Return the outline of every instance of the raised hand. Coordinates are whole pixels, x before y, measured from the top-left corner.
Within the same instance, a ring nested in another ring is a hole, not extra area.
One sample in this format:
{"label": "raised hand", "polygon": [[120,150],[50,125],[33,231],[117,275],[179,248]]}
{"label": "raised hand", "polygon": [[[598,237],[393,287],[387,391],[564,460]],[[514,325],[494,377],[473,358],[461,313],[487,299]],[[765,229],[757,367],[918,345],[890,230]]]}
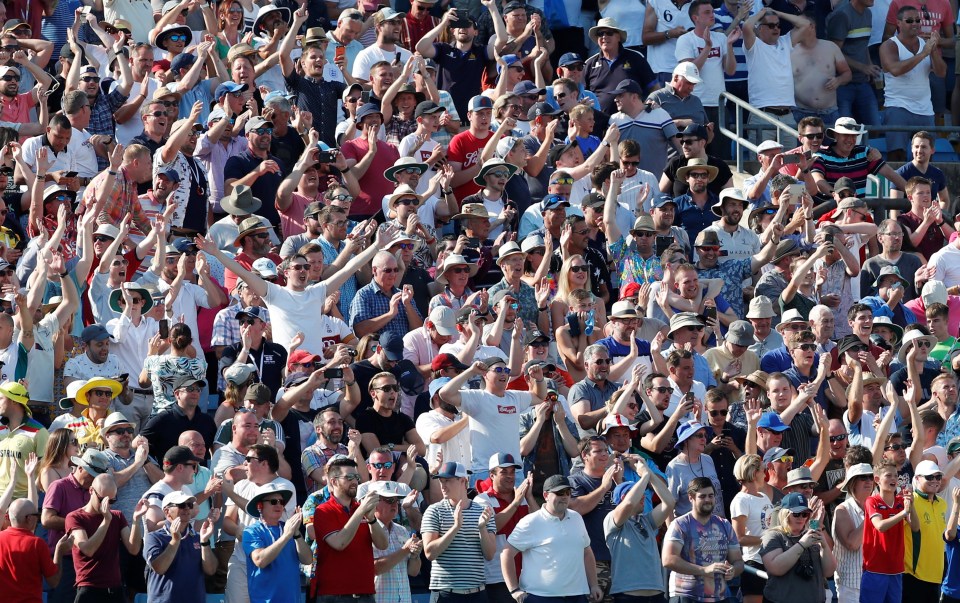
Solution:
{"label": "raised hand", "polygon": [[302,514],[299,508],[287,520],[283,529],[283,535],[294,540],[299,534],[300,527],[302,523]]}

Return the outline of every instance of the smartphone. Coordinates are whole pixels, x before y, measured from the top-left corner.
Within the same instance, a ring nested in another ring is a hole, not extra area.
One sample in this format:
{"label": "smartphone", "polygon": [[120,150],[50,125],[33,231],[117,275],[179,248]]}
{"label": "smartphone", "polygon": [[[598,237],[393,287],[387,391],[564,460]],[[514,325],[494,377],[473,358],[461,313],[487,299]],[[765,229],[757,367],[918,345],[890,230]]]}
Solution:
{"label": "smartphone", "polygon": [[345,57],[345,46],[340,45],[336,47],[335,52],[335,60],[339,60]]}
{"label": "smartphone", "polygon": [[169,336],[169,322],[166,318],[159,321],[159,334],[162,339],[167,339]]}
{"label": "smartphone", "polygon": [[662,256],[673,242],[673,237],[657,236],[655,243],[655,252],[658,257]]}
{"label": "smartphone", "polygon": [[74,178],[78,176],[78,172],[74,171],[69,171],[64,174],[65,177],[70,178]]}
{"label": "smartphone", "polygon": [[691,391],[684,395],[684,402],[689,402],[693,403],[695,401],[695,397],[694,393]]}
{"label": "smartphone", "polygon": [[824,243],[827,244],[833,245],[835,240],[834,233],[830,232],[824,234]]}
{"label": "smartphone", "polygon": [[467,237],[467,245],[469,248],[478,249],[480,248],[480,239],[477,237]]}
{"label": "smartphone", "polygon": [[783,156],[782,163],[786,165],[789,164],[798,164],[800,159],[800,154],[788,154]]}
{"label": "smartphone", "polygon": [[796,198],[802,197],[805,191],[805,185],[801,183],[798,183],[789,185],[787,191],[790,196]]}
{"label": "smartphone", "polygon": [[820,521],[817,519],[811,519],[809,523],[809,528],[812,530],[819,530],[820,528]]}
{"label": "smartphone", "polygon": [[704,310],[704,315],[705,319],[712,319],[716,320],[717,316],[717,309],[714,307],[705,307]]}
{"label": "smartphone", "polygon": [[90,14],[92,7],[90,6],[85,6],[81,9],[81,13],[84,15]]}
{"label": "smartphone", "polygon": [[318,159],[316,160],[320,163],[333,163],[336,161],[337,151],[333,150],[325,151],[321,150],[318,154]]}
{"label": "smartphone", "polygon": [[324,378],[329,379],[338,379],[343,378],[343,368],[333,368],[331,369],[325,369],[323,374]]}
{"label": "smartphone", "polygon": [[370,91],[363,91],[361,94],[360,100],[361,104],[365,104],[370,102]]}

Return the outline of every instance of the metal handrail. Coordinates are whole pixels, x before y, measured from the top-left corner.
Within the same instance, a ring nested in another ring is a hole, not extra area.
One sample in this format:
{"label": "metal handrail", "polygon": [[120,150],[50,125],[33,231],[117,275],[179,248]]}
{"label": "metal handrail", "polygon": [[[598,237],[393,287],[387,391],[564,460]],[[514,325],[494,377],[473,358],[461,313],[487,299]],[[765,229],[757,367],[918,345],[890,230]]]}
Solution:
{"label": "metal handrail", "polygon": [[[764,124],[752,124],[751,127],[755,129],[768,129],[767,124],[773,126],[776,131],[776,139],[779,143],[783,134],[789,135],[799,140],[799,134],[797,130],[790,126],[783,124],[774,117],[762,111],[735,95],[728,92],[722,92],[719,97],[718,116],[718,122],[719,132],[727,136],[736,146],[736,166],[738,173],[743,171],[743,160],[741,146],[756,154],[758,145],[741,135],[744,130],[743,111],[758,117]],[[730,130],[726,126],[727,100],[735,105],[735,131]]]}

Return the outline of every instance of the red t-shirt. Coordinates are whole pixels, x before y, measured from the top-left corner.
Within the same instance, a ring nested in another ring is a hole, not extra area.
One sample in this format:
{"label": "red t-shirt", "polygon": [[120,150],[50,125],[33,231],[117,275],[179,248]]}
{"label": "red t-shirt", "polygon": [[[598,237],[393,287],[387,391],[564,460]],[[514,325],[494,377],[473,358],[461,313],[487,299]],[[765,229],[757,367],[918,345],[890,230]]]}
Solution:
{"label": "red t-shirt", "polygon": [[[461,169],[465,171],[478,164],[481,153],[491,133],[485,139],[480,139],[473,135],[468,129],[454,136],[451,140],[448,148],[447,157],[449,161],[462,164]],[[462,201],[465,197],[478,193],[482,188],[471,180],[457,187],[454,191],[455,196],[458,201]]]}
{"label": "red t-shirt", "polygon": [[39,603],[42,599],[42,578],[53,576],[57,571],[45,542],[24,529],[11,527],[0,532],[0,583],[4,588],[4,601]]}
{"label": "red t-shirt", "polygon": [[317,540],[316,557],[316,571],[311,587],[311,599],[317,595],[375,595],[373,545],[369,527],[365,524],[361,524],[354,537],[344,550],[338,551],[329,546],[325,541],[326,537],[342,529],[359,506],[357,502],[353,501],[349,513],[336,498],[332,497],[316,508],[313,523]]}
{"label": "red t-shirt", "polygon": [[[122,586],[120,563],[121,531],[129,525],[121,511],[111,510],[113,518],[101,544],[93,556],[84,555],[76,545],[72,550],[73,561],[76,572],[76,586],[88,586],[98,588],[118,588]],[[89,540],[101,525],[103,517],[99,512],[91,513],[79,509],[69,513],[65,519],[65,531],[70,534],[76,529],[83,529]]]}
{"label": "red t-shirt", "polygon": [[[370,217],[382,211],[382,201],[384,196],[392,193],[394,189],[394,184],[383,176],[386,169],[392,167],[399,158],[399,152],[395,146],[379,139],[376,146],[376,153],[364,176],[358,180],[362,192],[355,199],[351,207],[351,216],[357,216]],[[340,149],[345,158],[360,162],[366,154],[369,147],[365,138],[361,137],[344,142]]]}
{"label": "red t-shirt", "polygon": [[892,507],[886,505],[880,493],[869,496],[865,502],[865,514],[863,543],[862,547],[865,570],[875,573],[889,575],[902,574],[904,570],[904,531],[902,526],[895,526],[883,533],[876,529],[872,522],[872,517],[878,516],[883,520],[890,518],[904,509],[902,496],[896,496]]}

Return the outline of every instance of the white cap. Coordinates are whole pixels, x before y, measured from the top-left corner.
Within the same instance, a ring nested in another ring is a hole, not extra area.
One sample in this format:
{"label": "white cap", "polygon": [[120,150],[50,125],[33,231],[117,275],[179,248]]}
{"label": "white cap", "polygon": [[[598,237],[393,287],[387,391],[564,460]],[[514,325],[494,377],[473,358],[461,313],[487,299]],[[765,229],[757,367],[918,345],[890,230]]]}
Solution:
{"label": "white cap", "polygon": [[926,307],[934,303],[938,303],[947,304],[948,300],[948,293],[944,283],[937,280],[929,280],[924,285],[921,292],[921,297],[923,302]]}
{"label": "white cap", "polygon": [[673,71],[673,75],[682,77],[691,83],[696,84],[700,84],[702,81],[699,70],[693,62],[689,61],[685,61],[677,64]]}
{"label": "white cap", "polygon": [[259,258],[252,263],[252,267],[254,271],[258,272],[261,277],[268,277],[270,278],[278,276],[278,270],[275,262],[268,258]]}
{"label": "white cap", "polygon": [[773,140],[764,140],[758,147],[757,152],[762,153],[771,150],[783,150],[783,145]]}
{"label": "white cap", "polygon": [[915,470],[915,475],[924,477],[937,474],[943,474],[937,463],[929,460],[924,460],[918,464]]}
{"label": "white cap", "polygon": [[163,497],[161,505],[163,509],[167,508],[168,506],[181,504],[196,499],[193,495],[187,493],[180,490],[176,490],[169,493]]}

